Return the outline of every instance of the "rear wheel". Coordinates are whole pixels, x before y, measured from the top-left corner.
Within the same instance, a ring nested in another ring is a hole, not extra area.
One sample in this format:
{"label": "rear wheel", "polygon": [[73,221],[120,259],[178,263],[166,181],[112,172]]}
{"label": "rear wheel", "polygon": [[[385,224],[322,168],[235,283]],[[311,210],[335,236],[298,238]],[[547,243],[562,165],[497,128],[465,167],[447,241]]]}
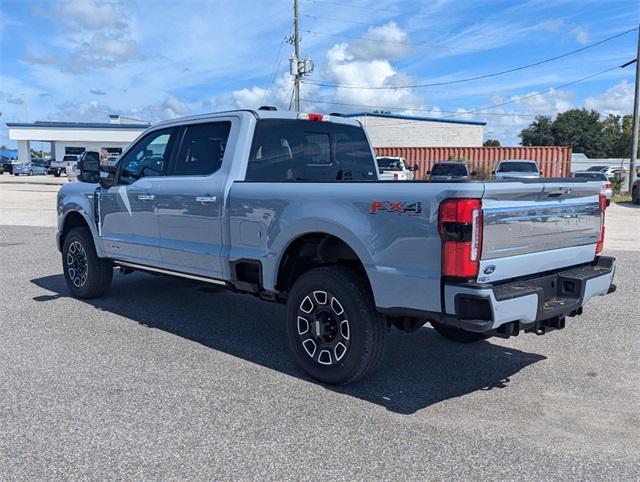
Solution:
{"label": "rear wheel", "polygon": [[319,381],[332,384],[346,384],[363,377],[377,366],[381,359],[383,353],[387,328],[384,318],[376,311],[369,289],[353,270],[337,266],[331,266],[312,269],[300,277],[294,285],[288,297],[287,316],[287,327],[289,343],[297,361],[308,374]]}
{"label": "rear wheel", "polygon": [[54,177],[60,177],[61,175],[59,171],[55,171],[54,173]]}
{"label": "rear wheel", "polygon": [[72,229],[65,238],[62,253],[62,258],[64,274],[67,284],[73,296],[79,298],[93,298],[101,296],[107,292],[111,285],[113,273],[113,266],[111,262],[98,257],[95,248],[92,236],[89,230],[83,226]]}
{"label": "rear wheel", "polygon": [[637,186],[634,186],[632,190],[632,202],[635,204],[640,204],[640,194],[639,190]]}
{"label": "rear wheel", "polygon": [[442,336],[452,341],[463,343],[471,343],[487,338],[483,333],[477,333],[459,329],[451,326],[438,323],[433,323],[433,328]]}
{"label": "rear wheel", "polygon": [[33,176],[33,172],[31,169],[28,173],[28,176]]}

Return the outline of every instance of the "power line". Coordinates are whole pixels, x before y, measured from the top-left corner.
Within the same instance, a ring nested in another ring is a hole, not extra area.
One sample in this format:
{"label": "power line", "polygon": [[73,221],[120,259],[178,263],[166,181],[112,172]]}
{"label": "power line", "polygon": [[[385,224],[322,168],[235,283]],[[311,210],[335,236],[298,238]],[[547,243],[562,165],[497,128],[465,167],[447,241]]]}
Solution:
{"label": "power line", "polygon": [[[433,113],[438,113],[465,114],[468,112],[451,111],[436,109],[426,109],[401,106],[384,106],[368,104],[347,103],[343,102],[327,101],[315,99],[305,99],[300,100],[308,104],[314,104],[312,103],[343,106],[354,107],[362,107],[385,110],[400,110]],[[502,116],[518,116],[535,117],[539,115],[544,115],[546,114],[504,113],[484,113],[481,115]]]}
{"label": "power line", "polygon": [[[350,20],[315,15],[305,14],[301,16],[304,17],[316,20],[327,20],[341,23],[359,25],[372,26],[371,22],[365,22]],[[473,29],[471,32],[453,32],[449,30],[443,30],[428,28],[422,28],[411,29],[402,29],[409,32],[429,32],[442,33],[450,35],[457,35],[471,33],[477,35]],[[479,36],[488,37],[506,38],[520,40],[523,38],[521,37],[504,35],[502,34],[488,34],[484,33]]]}
{"label": "power line", "polygon": [[465,115],[472,114],[518,102],[527,99],[548,94],[548,93],[568,87],[611,71],[621,68],[621,66],[615,66],[589,75],[573,81],[562,84],[558,86],[552,87],[542,92],[528,95],[514,99],[489,106],[471,110],[463,113],[454,114],[446,118],[456,117],[460,115]]}
{"label": "power line", "polygon": [[[393,10],[378,8],[360,6],[322,0],[309,0],[309,3],[332,5],[347,8],[386,13],[388,15],[403,15],[407,13],[400,10]],[[441,14],[431,13],[412,13],[411,17],[435,17],[455,19],[470,19],[473,17],[458,16]]]}
{"label": "power line", "polygon": [[[438,49],[454,51],[469,52],[476,52],[477,49],[468,48],[450,47],[446,45],[429,43],[423,44],[416,44],[408,42],[390,40],[386,40],[381,38],[361,37],[335,33],[320,32],[306,29],[308,30],[300,30],[303,32],[323,36],[334,37],[343,39],[345,38],[363,41],[375,42],[391,44],[404,45],[414,48],[423,49]],[[338,86],[342,87],[343,85],[336,84],[334,85],[324,85],[326,86]],[[362,88],[357,86],[352,86],[349,88]],[[317,85],[323,85],[320,83],[312,82]],[[406,87],[398,87],[402,89]]]}
{"label": "power line", "polygon": [[408,85],[392,86],[361,86],[346,84],[333,83],[322,81],[305,81],[310,84],[326,87],[355,89],[372,90],[392,90],[430,87],[457,84],[499,76],[534,67],[573,55],[579,53],[615,39],[639,29],[635,27],[586,46],[552,57],[524,65],[500,71],[477,76],[447,81]]}
{"label": "power line", "polygon": [[275,81],[276,76],[281,64],[281,60],[280,56],[284,45],[290,36],[290,32],[284,37],[283,37],[279,46],[275,62],[274,63],[274,68],[271,76],[271,80],[268,88],[263,99],[263,103],[267,103],[271,95],[271,91]]}

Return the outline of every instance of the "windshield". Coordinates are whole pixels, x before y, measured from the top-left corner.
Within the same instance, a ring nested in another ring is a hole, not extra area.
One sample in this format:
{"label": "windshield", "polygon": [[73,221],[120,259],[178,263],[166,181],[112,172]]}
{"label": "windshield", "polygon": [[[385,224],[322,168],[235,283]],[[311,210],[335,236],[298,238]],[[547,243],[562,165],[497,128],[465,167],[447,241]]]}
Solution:
{"label": "windshield", "polygon": [[404,167],[403,162],[399,159],[380,157],[382,158],[377,158],[377,162],[380,169],[391,171],[402,171]]}
{"label": "windshield", "polygon": [[363,129],[359,127],[329,122],[318,122],[299,120],[277,119],[268,119],[258,121],[255,131],[245,180],[250,181],[269,181],[273,182],[290,181],[358,181],[377,181],[374,158]]}
{"label": "windshield", "polygon": [[431,176],[467,176],[468,174],[467,166],[462,163],[436,163],[431,170]]}
{"label": "windshield", "polygon": [[574,173],[574,178],[581,178],[606,181],[607,179],[606,175],[602,173],[596,172],[578,172]]}
{"label": "windshield", "polygon": [[514,161],[512,162],[502,162],[498,168],[497,172],[512,172],[533,173],[537,173],[538,169],[535,163],[529,162],[520,162]]}

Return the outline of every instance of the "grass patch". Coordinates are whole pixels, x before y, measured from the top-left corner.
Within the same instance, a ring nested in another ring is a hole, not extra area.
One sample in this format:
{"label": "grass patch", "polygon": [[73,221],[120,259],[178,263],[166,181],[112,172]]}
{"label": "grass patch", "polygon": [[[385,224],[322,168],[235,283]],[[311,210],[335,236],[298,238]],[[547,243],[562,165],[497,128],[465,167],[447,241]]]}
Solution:
{"label": "grass patch", "polygon": [[612,198],[612,202],[619,203],[624,203],[631,202],[631,195],[628,193],[616,193],[618,194],[614,194]]}

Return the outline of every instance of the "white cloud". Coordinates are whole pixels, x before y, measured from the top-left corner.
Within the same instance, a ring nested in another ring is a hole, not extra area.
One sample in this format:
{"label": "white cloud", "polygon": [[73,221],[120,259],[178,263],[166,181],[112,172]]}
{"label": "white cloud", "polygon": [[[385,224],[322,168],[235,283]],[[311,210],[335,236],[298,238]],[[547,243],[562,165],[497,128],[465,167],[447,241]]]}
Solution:
{"label": "white cloud", "polygon": [[571,31],[575,36],[577,42],[583,45],[589,43],[590,39],[589,34],[585,26],[577,25]]}
{"label": "white cloud", "polygon": [[123,29],[125,25],[122,20],[122,13],[117,10],[114,4],[110,3],[100,3],[90,0],[68,0],[60,3],[57,10],[57,14],[61,20],[71,23],[80,28],[86,30]]}
{"label": "white cloud", "polygon": [[[333,83],[341,85],[372,87],[385,87],[410,84],[413,79],[397,70],[390,62],[409,54],[409,36],[392,21],[383,26],[370,28],[362,39],[336,44],[327,51],[325,65],[320,69],[321,77]],[[325,100],[349,104],[360,104],[373,107],[396,107],[404,112],[409,108],[419,108],[423,101],[410,89],[357,89],[345,87],[338,87],[333,92],[333,96]],[[382,41],[376,44],[369,40],[375,32]],[[387,44],[382,40],[383,36],[392,42]]]}
{"label": "white cloud", "polygon": [[409,53],[411,49],[409,35],[405,32],[394,22],[390,22],[385,25],[372,27],[371,26],[362,38],[354,41],[349,46],[349,53],[353,60],[362,60],[367,61],[374,60],[386,60],[395,59],[403,57]]}
{"label": "white cloud", "polygon": [[602,113],[620,115],[631,114],[633,107],[633,96],[634,98],[633,86],[624,80],[603,93],[592,96],[586,98],[585,103],[585,107],[596,110]]}

